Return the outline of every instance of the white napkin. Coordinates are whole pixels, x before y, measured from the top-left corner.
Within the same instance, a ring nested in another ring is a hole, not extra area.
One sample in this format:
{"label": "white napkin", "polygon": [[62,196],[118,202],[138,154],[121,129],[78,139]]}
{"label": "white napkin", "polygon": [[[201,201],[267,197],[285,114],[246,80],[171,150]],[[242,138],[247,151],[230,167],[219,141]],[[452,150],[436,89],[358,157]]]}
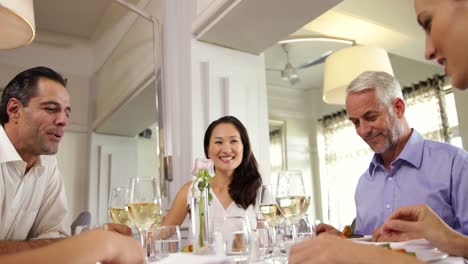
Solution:
{"label": "white napkin", "polygon": [[228,258],[224,256],[202,255],[196,255],[188,253],[176,253],[170,255],[166,258],[158,262],[158,264],[178,264],[182,263],[199,264],[226,264],[230,263],[230,262]]}
{"label": "white napkin", "polygon": [[418,239],[405,241],[401,242],[391,242],[390,244],[391,248],[402,248],[407,250],[408,251],[425,250],[432,249],[436,248],[427,240],[422,238],[423,239]]}

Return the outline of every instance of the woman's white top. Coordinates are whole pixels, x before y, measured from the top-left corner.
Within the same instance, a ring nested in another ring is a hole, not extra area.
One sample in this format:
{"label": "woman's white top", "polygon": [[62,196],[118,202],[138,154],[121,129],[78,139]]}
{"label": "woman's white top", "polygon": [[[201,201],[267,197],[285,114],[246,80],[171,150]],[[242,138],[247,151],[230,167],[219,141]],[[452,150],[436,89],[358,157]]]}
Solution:
{"label": "woman's white top", "polygon": [[[254,206],[250,205],[247,209],[242,209],[244,208],[238,206],[234,201],[225,209],[221,203],[212,189],[209,189],[214,199],[210,202],[209,209],[209,217],[212,221],[210,224],[215,230],[223,225],[225,216],[246,216],[249,222],[251,229],[255,229],[257,220],[256,219],[256,215],[255,211]],[[187,200],[188,207],[190,203],[192,196],[192,188],[195,182],[193,182],[188,191]]]}

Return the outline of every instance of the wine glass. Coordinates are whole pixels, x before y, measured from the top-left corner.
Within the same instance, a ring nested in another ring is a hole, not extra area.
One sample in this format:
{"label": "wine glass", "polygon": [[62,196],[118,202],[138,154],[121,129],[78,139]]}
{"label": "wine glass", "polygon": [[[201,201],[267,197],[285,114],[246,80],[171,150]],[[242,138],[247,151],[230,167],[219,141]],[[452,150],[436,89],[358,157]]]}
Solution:
{"label": "wine glass", "polygon": [[129,197],[129,189],[122,187],[117,187],[112,189],[110,194],[109,201],[109,216],[112,222],[125,225],[130,226],[131,222],[129,217],[127,204]]}
{"label": "wine glass", "polygon": [[129,215],[132,222],[135,225],[139,232],[142,245],[146,253],[147,249],[147,233],[151,226],[156,227],[160,225],[162,221],[161,200],[160,191],[157,178],[153,177],[149,178],[132,178],[130,181],[130,190],[128,206]]}
{"label": "wine glass", "polygon": [[306,195],[301,171],[285,171],[283,172],[279,172],[278,177],[276,200],[281,212],[288,221],[292,226],[293,235],[292,239],[295,240],[297,236],[296,232],[296,225],[301,217],[307,211],[310,201],[310,197]]}
{"label": "wine glass", "polygon": [[270,259],[274,261],[275,260],[279,260],[281,257],[281,253],[278,246],[277,232],[278,232],[277,228],[283,220],[283,215],[279,209],[276,201],[276,195],[277,189],[276,185],[262,185],[259,197],[259,203],[260,211],[263,216],[268,223],[270,231],[271,238],[273,249],[273,251]]}

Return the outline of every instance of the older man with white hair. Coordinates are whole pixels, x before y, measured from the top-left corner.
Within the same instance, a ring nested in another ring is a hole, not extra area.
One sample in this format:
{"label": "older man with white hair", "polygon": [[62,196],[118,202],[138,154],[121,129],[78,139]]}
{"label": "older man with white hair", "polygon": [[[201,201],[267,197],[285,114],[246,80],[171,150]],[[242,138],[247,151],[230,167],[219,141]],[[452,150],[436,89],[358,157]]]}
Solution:
{"label": "older man with white hair", "polygon": [[[361,234],[373,234],[373,240],[380,241],[388,241],[392,239],[380,233],[380,227],[393,211],[400,207],[409,205],[426,204],[431,207],[451,228],[468,235],[468,211],[466,210],[468,198],[468,154],[464,150],[448,144],[426,140],[415,130],[410,127],[405,117],[406,106],[403,98],[400,83],[392,76],[384,72],[374,72],[370,71],[363,73],[351,82],[347,89],[346,108],[349,119],[354,125],[357,133],[369,146],[375,153],[368,168],[359,179],[355,193],[355,201],[357,210],[355,232]],[[333,227],[322,224],[317,227],[318,233],[326,231],[331,232],[337,232]]]}

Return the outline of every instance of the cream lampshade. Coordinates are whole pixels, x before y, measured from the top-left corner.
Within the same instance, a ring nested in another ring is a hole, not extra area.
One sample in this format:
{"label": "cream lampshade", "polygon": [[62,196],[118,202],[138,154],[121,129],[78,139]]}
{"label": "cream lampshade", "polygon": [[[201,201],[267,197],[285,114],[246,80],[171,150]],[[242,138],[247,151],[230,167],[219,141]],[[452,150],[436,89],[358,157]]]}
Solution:
{"label": "cream lampshade", "polygon": [[353,46],[339,50],[331,54],[325,61],[324,76],[323,99],[326,103],[331,104],[344,105],[346,96],[346,88],[352,80],[365,71],[383,71],[388,73],[394,75],[388,55],[385,49],[365,46]]}
{"label": "cream lampshade", "polygon": [[32,42],[35,35],[35,26],[34,15],[33,0],[0,0],[0,49],[9,49],[24,46]]}

